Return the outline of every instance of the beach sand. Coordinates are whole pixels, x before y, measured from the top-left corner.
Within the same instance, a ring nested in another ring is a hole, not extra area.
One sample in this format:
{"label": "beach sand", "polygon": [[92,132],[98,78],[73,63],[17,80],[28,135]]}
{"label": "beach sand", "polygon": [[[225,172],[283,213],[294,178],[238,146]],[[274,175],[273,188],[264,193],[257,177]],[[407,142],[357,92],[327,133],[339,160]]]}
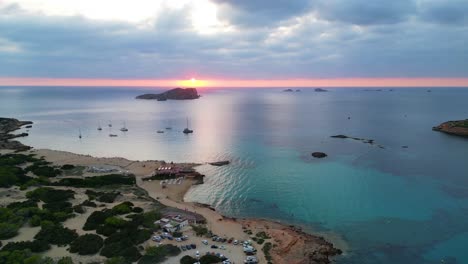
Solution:
{"label": "beach sand", "polygon": [[[328,242],[321,237],[305,233],[297,228],[266,220],[256,219],[234,219],[225,217],[207,206],[184,201],[184,194],[194,185],[200,182],[190,179],[184,179],[181,184],[167,184],[164,189],[158,180],[145,181],[141,179],[151,175],[158,167],[168,165],[163,161],[131,161],[120,157],[108,158],[100,158],[67,152],[44,149],[35,149],[24,153],[35,153],[38,157],[42,157],[58,166],[66,164],[85,166],[98,166],[109,165],[118,167],[135,175],[137,186],[147,191],[148,195],[164,205],[197,213],[206,218],[208,229],[218,236],[236,239],[240,241],[251,240],[256,233],[263,231],[271,238],[264,241],[274,244],[270,254],[274,264],[286,263],[291,264],[314,263],[330,263],[327,255],[334,255],[339,252]],[[64,226],[76,230],[80,234],[87,233],[81,229],[89,215],[95,210],[99,210],[103,208],[86,208],[86,213],[65,221]],[[245,256],[241,246],[235,246],[231,244],[224,244],[227,249],[223,253],[236,263],[243,263]],[[202,253],[214,251],[207,246],[202,245],[201,238],[191,234],[188,243],[195,243],[201,247],[196,249]],[[54,258],[71,254],[63,248],[54,247],[45,254]],[[253,246],[258,250],[256,255],[260,264],[268,262],[262,249],[263,245],[253,242]],[[71,188],[77,193],[73,204],[78,204],[86,199],[86,195],[78,188]],[[73,258],[84,263],[103,259],[99,256],[91,256],[84,258],[73,254]],[[21,233],[21,237],[33,236],[37,231],[25,226]],[[17,190],[11,190],[8,199],[13,200],[23,195]],[[105,205],[110,207],[123,201],[135,197],[125,196],[130,194],[125,194],[112,204]],[[194,168],[196,164],[185,163],[174,165]],[[87,177],[100,175],[84,171],[83,176]],[[195,254],[194,250],[183,252],[180,256]],[[178,263],[177,258],[171,258],[164,263]],[[148,241],[143,246],[155,245],[153,241]],[[145,200],[137,205],[145,208]],[[250,230],[253,235],[248,235],[245,230]],[[5,199],[6,191],[1,196]],[[210,244],[216,244],[209,239]]]}

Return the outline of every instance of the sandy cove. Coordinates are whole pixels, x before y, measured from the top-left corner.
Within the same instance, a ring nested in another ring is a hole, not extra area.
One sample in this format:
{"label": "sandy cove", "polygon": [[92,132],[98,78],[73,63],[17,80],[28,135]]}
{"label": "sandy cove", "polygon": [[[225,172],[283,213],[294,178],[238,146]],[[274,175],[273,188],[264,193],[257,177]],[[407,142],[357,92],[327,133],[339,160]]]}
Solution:
{"label": "sandy cove", "polygon": [[[273,263],[303,264],[308,263],[330,263],[328,257],[338,254],[342,251],[335,248],[322,237],[308,234],[294,227],[270,221],[258,219],[234,219],[226,217],[207,207],[198,204],[183,201],[185,194],[196,181],[188,179],[184,180],[182,184],[167,185],[167,188],[163,188],[158,181],[143,181],[142,178],[150,176],[159,166],[167,165],[164,161],[133,161],[118,157],[110,158],[101,158],[67,152],[43,149],[29,151],[39,157],[43,157],[56,165],[68,164],[89,166],[98,165],[110,165],[117,166],[135,175],[139,187],[147,191],[150,196],[167,206],[195,212],[206,218],[208,228],[214,233],[221,236],[232,237],[241,240],[247,240],[251,239],[245,230],[251,230],[253,234],[262,231],[266,232],[271,238],[265,241],[274,245],[270,252]],[[258,249],[257,256],[259,263],[267,263],[265,255],[261,249],[262,245],[254,245]],[[340,239],[334,238],[333,242],[345,248],[345,243]],[[187,163],[177,165],[193,167],[197,164]],[[90,176],[85,173],[83,176]]]}

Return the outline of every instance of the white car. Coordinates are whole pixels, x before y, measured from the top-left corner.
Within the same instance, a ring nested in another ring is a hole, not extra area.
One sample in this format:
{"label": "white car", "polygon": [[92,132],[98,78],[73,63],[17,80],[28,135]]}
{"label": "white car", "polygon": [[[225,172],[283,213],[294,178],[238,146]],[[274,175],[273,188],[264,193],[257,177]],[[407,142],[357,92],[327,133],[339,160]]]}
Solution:
{"label": "white car", "polygon": [[238,240],[234,240],[233,243],[234,245],[238,245],[239,243],[239,241]]}
{"label": "white car", "polygon": [[182,242],[183,241],[182,238],[176,238],[175,240],[178,242]]}
{"label": "white car", "polygon": [[219,248],[222,250],[226,250],[226,247],[223,245],[222,244]]}
{"label": "white car", "polygon": [[208,241],[206,240],[202,240],[202,242],[204,245],[208,245]]}
{"label": "white car", "polygon": [[153,236],[152,239],[154,241],[159,242],[163,239],[159,236]]}
{"label": "white car", "polygon": [[199,257],[200,259],[200,255],[199,251],[196,251],[195,257],[198,259]]}

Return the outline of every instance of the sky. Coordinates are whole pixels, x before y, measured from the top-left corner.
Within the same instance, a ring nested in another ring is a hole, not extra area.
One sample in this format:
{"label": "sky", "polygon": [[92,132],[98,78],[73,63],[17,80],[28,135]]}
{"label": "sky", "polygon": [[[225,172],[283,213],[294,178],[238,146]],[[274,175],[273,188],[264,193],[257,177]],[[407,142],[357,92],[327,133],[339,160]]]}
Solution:
{"label": "sky", "polygon": [[468,86],[468,0],[205,0],[0,0],[0,85],[53,85],[180,86],[211,87],[224,86],[241,87],[258,86],[262,87],[279,86]]}

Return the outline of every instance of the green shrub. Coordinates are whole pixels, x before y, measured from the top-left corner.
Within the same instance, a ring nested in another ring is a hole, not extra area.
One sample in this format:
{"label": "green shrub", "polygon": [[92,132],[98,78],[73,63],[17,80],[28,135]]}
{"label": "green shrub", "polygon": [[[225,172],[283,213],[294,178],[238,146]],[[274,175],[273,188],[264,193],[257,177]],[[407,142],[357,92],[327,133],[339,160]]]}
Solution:
{"label": "green shrub", "polygon": [[186,255],[180,259],[180,264],[192,264],[197,262],[197,259],[193,258],[193,257]]}
{"label": "green shrub", "polygon": [[58,224],[44,223],[44,221],[41,225],[41,230],[36,234],[35,239],[44,241],[50,244],[61,246],[69,244],[79,236],[76,231],[66,228]]}
{"label": "green shrub", "polygon": [[112,227],[120,228],[125,226],[128,222],[125,220],[119,217],[113,216],[109,217],[105,220],[105,225],[114,226]]}
{"label": "green shrub", "polygon": [[83,206],[96,208],[97,207],[96,203],[93,202],[89,200],[86,200],[80,205]]}
{"label": "green shrub", "polygon": [[128,214],[128,213],[132,212],[132,208],[133,204],[130,202],[124,202],[122,203],[117,205],[112,208],[113,213],[116,214],[120,215],[124,214]]}
{"label": "green shrub", "polygon": [[8,239],[14,237],[18,234],[18,231],[21,226],[22,225],[17,224],[5,223],[0,223],[0,239]]}
{"label": "green shrub", "polygon": [[105,244],[100,253],[103,257],[104,256],[108,258],[117,257],[122,257],[129,261],[133,262],[138,260],[141,256],[137,248],[130,243],[129,243],[124,240],[125,241],[121,241],[113,243]]}
{"label": "green shrub", "polygon": [[120,257],[113,257],[111,258],[106,260],[105,264],[130,264],[130,262],[126,260],[124,259],[126,258]]}
{"label": "green shrub", "polygon": [[59,260],[58,260],[57,264],[73,264],[73,259],[72,261],[71,257],[63,257]]}
{"label": "green shrub", "polygon": [[146,248],[145,255],[140,259],[138,263],[141,264],[158,263],[163,261],[168,256],[177,256],[181,251],[178,247],[173,245],[167,244],[168,245],[157,246],[159,247],[154,247],[154,246]]}
{"label": "green shrub", "polygon": [[75,168],[75,166],[70,164],[66,164],[60,167],[62,168],[60,169],[65,170],[71,170]]}
{"label": "green shrub", "polygon": [[26,197],[33,200],[40,200],[46,203],[52,203],[58,201],[65,201],[69,199],[74,198],[74,191],[70,190],[62,190],[54,189],[47,187],[42,187],[26,193]]}
{"label": "green shrub", "polygon": [[137,213],[142,213],[144,211],[143,208],[139,207],[134,207],[132,210],[132,212]]}
{"label": "green shrub", "polygon": [[112,216],[112,212],[109,210],[105,210],[101,211],[96,211],[94,212],[88,217],[86,222],[83,228],[85,230],[94,230],[98,228],[100,226],[98,225],[104,224],[106,219]]}
{"label": "green shrub", "polygon": [[199,225],[192,225],[192,229],[194,230],[196,235],[199,236],[203,236],[207,234],[208,234],[208,230],[205,226]]}
{"label": "green shrub", "polygon": [[42,176],[50,178],[55,177],[61,174],[61,170],[55,168],[50,166],[44,165],[41,164],[43,163],[34,163],[33,165],[29,166],[24,170],[29,171],[31,171],[34,175],[38,176]]}
{"label": "green shrub", "polygon": [[266,242],[262,248],[262,252],[263,251],[267,260],[267,261],[271,261],[272,259],[270,252],[270,251],[272,248],[272,244],[271,242],[267,242],[267,244]]}
{"label": "green shrub", "polygon": [[205,255],[200,258],[200,262],[201,264],[205,264],[220,263],[222,261],[221,258],[218,257],[214,255]]}
{"label": "green shrub", "polygon": [[103,240],[100,236],[93,234],[86,234],[84,235],[79,237],[71,243],[70,250],[70,252],[74,253],[78,253],[80,255],[90,255],[98,253],[103,245]]}
{"label": "green shrub", "polygon": [[50,249],[50,245],[47,243],[42,242],[44,241],[35,240],[33,241],[32,241],[10,242],[3,247],[1,251],[6,251],[25,250],[29,250],[32,252],[36,253],[43,252]]}
{"label": "green shrub", "polygon": [[113,185],[133,185],[136,183],[134,175],[111,174],[109,175],[95,176],[91,177],[81,178],[71,178],[61,179],[53,185],[62,186],[68,186],[82,188],[98,188]]}
{"label": "green shrub", "polygon": [[121,194],[117,192],[110,192],[108,193],[104,193],[101,195],[97,197],[97,199],[99,202],[108,203],[113,203],[116,198]]}
{"label": "green shrub", "polygon": [[46,209],[52,212],[59,212],[72,213],[73,211],[72,205],[70,202],[64,201],[54,201],[56,202],[47,203],[43,205],[43,209]]}
{"label": "green shrub", "polygon": [[154,226],[154,222],[160,219],[161,219],[161,214],[157,211],[150,211],[143,214],[143,222],[142,224],[144,227],[151,228]]}

